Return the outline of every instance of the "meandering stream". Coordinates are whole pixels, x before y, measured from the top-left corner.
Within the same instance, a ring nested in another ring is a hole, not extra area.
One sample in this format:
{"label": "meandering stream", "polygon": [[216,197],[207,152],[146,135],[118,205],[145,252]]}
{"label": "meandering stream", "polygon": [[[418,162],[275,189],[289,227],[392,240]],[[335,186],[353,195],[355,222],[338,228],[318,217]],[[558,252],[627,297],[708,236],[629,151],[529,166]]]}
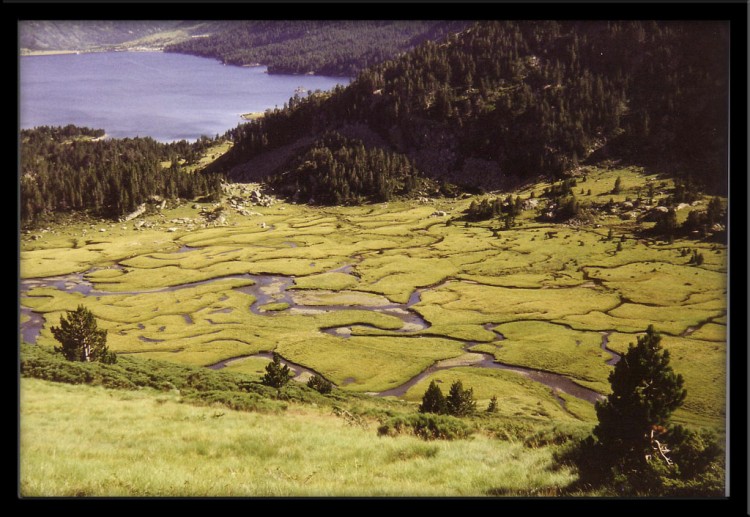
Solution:
{"label": "meandering stream", "polygon": [[[422,294],[443,284],[416,289],[405,304],[392,302],[384,296],[356,291],[294,290],[294,278],[280,275],[254,275],[250,274],[232,275],[151,290],[115,292],[97,290],[85,275],[97,269],[93,269],[83,273],[44,278],[29,279],[20,282],[21,297],[34,287],[50,287],[64,291],[81,293],[86,296],[130,295],[180,290],[229,278],[252,279],[254,284],[234,289],[256,298],[249,308],[254,314],[272,317],[282,311],[299,314],[348,310],[362,310],[378,312],[399,318],[403,323],[402,328],[390,332],[404,336],[416,335],[430,328],[430,324],[412,307],[421,300]],[[460,357],[437,362],[403,384],[388,390],[370,394],[380,396],[403,396],[411,387],[434,372],[462,366],[508,370],[550,387],[557,400],[564,408],[564,403],[556,393],[560,391],[592,403],[603,398],[601,394],[580,385],[561,374],[497,362],[491,354],[472,350],[479,343],[462,340],[465,354]],[[34,344],[44,323],[44,316],[22,306],[21,314],[30,318],[21,324],[21,334],[24,341]],[[302,365],[282,359],[295,373],[295,379],[305,380],[316,372]],[[207,366],[212,369],[218,370],[233,362],[249,357],[271,358],[271,352],[262,352],[257,354],[232,358]],[[352,335],[352,326],[324,328],[320,331],[345,339]],[[608,365],[614,365],[621,357],[607,346],[609,333],[603,331],[601,348],[611,354]],[[353,265],[349,264],[330,271],[356,276]],[[283,303],[289,305],[281,311],[267,311],[262,307],[271,303]],[[491,322],[483,327],[495,333],[494,343],[501,341],[505,338]],[[183,314],[187,324],[193,323],[189,314]],[[161,340],[141,337],[141,341],[156,342]],[[330,298],[342,304],[326,303]],[[236,309],[226,308],[221,311],[226,312]],[[183,248],[177,253],[188,251]]]}

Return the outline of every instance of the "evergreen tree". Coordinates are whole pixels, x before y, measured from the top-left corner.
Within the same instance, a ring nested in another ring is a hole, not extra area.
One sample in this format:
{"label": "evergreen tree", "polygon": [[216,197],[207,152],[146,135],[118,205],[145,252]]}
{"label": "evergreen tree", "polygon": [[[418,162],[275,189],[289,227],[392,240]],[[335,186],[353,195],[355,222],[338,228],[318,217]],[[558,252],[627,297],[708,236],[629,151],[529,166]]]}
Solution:
{"label": "evergreen tree", "polygon": [[490,413],[495,413],[498,411],[498,407],[497,398],[494,394],[492,398],[491,398],[487,408],[487,412]]}
{"label": "evergreen tree", "polygon": [[55,347],[55,351],[61,353],[70,361],[77,361],[88,362],[97,361],[113,365],[116,361],[116,354],[110,352],[106,344],[107,336],[107,329],[98,329],[96,320],[92,312],[80,304],[75,311],[67,311],[66,316],[60,316],[60,327],[53,326],[51,330],[55,339],[61,343],[62,347]]}
{"label": "evergreen tree", "polygon": [[618,176],[616,179],[613,190],[612,189],[612,194],[619,194],[621,191],[621,177]]}
{"label": "evergreen tree", "polygon": [[609,375],[612,392],[606,400],[596,405],[596,410],[599,423],[594,430],[594,434],[608,454],[642,460],[649,450],[650,437],[653,426],[664,426],[674,410],[678,408],[684,400],[687,392],[683,387],[684,381],[681,375],[675,374],[669,364],[670,354],[660,346],[661,337],[650,324],[645,335],[638,338],[636,347],[631,343],[628,350]]}
{"label": "evergreen tree", "polygon": [[473,398],[473,388],[464,389],[461,381],[457,380],[451,385],[448,396],[446,398],[446,409],[449,414],[459,417],[463,416],[467,416],[475,412],[476,408],[476,402]]}
{"label": "evergreen tree", "polygon": [[262,379],[263,384],[271,387],[280,388],[287,384],[292,375],[288,366],[281,363],[279,356],[275,351],[272,356],[272,362],[265,367],[266,372]]}
{"label": "evergreen tree", "polygon": [[446,411],[446,400],[440,388],[434,380],[432,380],[423,397],[422,402],[419,408],[419,413],[429,413],[444,414]]}

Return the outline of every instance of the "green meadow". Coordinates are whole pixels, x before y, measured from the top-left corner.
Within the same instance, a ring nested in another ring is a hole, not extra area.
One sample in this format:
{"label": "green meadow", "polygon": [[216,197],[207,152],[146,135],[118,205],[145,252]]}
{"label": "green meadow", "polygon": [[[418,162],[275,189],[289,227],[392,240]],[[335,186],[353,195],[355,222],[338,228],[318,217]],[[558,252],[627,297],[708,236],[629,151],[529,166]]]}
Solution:
{"label": "green meadow", "polygon": [[[224,369],[259,379],[268,360],[253,355],[274,350],[288,360],[314,370],[349,394],[377,393],[400,386],[438,362],[461,358],[468,344],[505,364],[551,372],[601,394],[609,393],[610,353],[601,348],[604,334],[610,349],[622,354],[651,323],[662,335],[676,372],[683,375],[689,395],[674,420],[724,433],[726,406],[726,245],[680,239],[670,243],[641,234],[651,223],[601,213],[590,225],[538,223],[536,210],[525,210],[507,231],[498,220],[467,222],[461,218],[471,202],[488,195],[457,199],[408,200],[369,205],[320,208],[279,202],[269,206],[253,206],[249,217],[227,207],[224,225],[192,229],[168,223],[174,218],[199,216],[190,203],[147,218],[155,225],[145,230],[129,223],[70,222],[21,241],[20,280],[77,275],[94,290],[88,295],[34,284],[22,294],[21,304],[45,317],[37,345],[55,346],[51,330],[65,312],[84,303],[108,332],[108,346],[117,354],[202,367],[238,357]],[[229,412],[212,419],[213,409],[190,407],[163,395],[158,403],[144,394],[75,386],[56,388],[44,381],[22,380],[22,492],[31,495],[484,495],[535,487],[542,491],[569,483],[570,472],[548,470],[552,455],[546,448],[524,451],[522,446],[483,435],[453,443],[426,443],[414,437],[378,438],[314,408],[299,406],[281,415]],[[416,383],[400,398],[413,412],[431,379],[440,379],[445,389],[455,379],[472,388],[481,410],[497,395],[500,418],[528,418],[540,425],[592,426],[596,421],[593,405],[510,371],[472,367],[457,360],[457,367],[436,371]],[[634,200],[649,182],[666,185],[655,198],[665,197],[671,181],[632,168],[589,170],[580,203]],[[97,440],[84,452],[72,439],[56,443],[45,439],[53,424],[63,433],[85,432]],[[257,274],[287,277],[289,285],[258,283]],[[706,259],[699,267],[680,252],[684,248],[701,251]],[[547,184],[533,184],[514,194],[539,196]],[[139,471],[136,455],[148,463],[152,476]],[[623,180],[621,194],[609,194],[617,176]],[[62,405],[78,408],[64,416]],[[260,463],[250,470],[248,455]],[[696,208],[705,209],[707,197]]]}

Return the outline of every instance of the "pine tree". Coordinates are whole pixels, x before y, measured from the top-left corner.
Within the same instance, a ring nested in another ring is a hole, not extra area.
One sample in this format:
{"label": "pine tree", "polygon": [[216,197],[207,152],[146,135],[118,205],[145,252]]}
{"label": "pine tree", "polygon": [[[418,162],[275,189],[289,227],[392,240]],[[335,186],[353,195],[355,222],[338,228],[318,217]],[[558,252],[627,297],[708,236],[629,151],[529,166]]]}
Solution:
{"label": "pine tree", "polygon": [[492,398],[491,398],[487,408],[487,412],[490,413],[495,413],[498,411],[498,407],[497,398],[494,394]]}
{"label": "pine tree", "polygon": [[631,343],[628,350],[609,375],[612,391],[606,400],[595,405],[599,423],[594,430],[594,434],[609,454],[642,458],[649,447],[649,439],[652,427],[665,425],[673,411],[683,403],[687,392],[683,387],[684,381],[681,375],[675,374],[669,364],[670,357],[668,350],[663,350],[660,344],[661,337],[650,324],[645,335],[638,338],[636,347]]}
{"label": "pine tree", "polygon": [[62,347],[55,347],[55,351],[61,353],[70,361],[90,362],[95,361],[111,364],[116,363],[116,354],[110,351],[106,345],[107,335],[107,329],[99,330],[93,313],[80,304],[75,311],[67,311],[66,316],[60,316],[60,327],[52,327],[51,331],[56,340],[61,343]]}
{"label": "pine tree", "polygon": [[429,413],[444,414],[446,411],[446,400],[440,388],[434,380],[432,380],[423,397],[422,402],[419,408],[419,413]]}
{"label": "pine tree", "polygon": [[280,388],[287,384],[291,377],[290,369],[287,365],[281,364],[280,357],[275,351],[272,356],[272,362],[266,366],[266,373],[261,380],[263,384],[271,387]]}
{"label": "pine tree", "polygon": [[473,398],[473,388],[464,389],[461,381],[457,380],[451,385],[448,396],[446,398],[446,409],[449,414],[460,417],[469,415],[475,412],[476,408],[476,402]]}

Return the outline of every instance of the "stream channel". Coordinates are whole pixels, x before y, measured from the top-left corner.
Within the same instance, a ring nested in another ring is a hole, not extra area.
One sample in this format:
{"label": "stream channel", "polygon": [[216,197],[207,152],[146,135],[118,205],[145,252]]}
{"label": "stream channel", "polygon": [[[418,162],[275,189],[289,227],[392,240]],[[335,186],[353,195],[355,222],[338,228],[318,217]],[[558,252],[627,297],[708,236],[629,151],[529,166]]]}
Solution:
{"label": "stream channel", "polygon": [[[235,289],[256,298],[249,309],[255,314],[272,317],[280,312],[303,314],[347,310],[360,310],[373,311],[394,316],[404,321],[402,328],[391,332],[416,338],[430,328],[430,324],[412,307],[420,301],[423,292],[440,287],[444,282],[435,286],[416,289],[405,304],[395,303],[381,295],[356,291],[293,290],[294,276],[239,274],[152,290],[121,292],[98,291],[85,276],[96,268],[83,273],[52,277],[28,279],[20,282],[19,289],[21,298],[31,289],[38,287],[50,287],[69,292],[77,292],[87,296],[142,294],[180,290],[229,278],[251,279],[255,284]],[[591,403],[604,398],[601,394],[578,384],[565,376],[550,372],[497,362],[491,354],[471,350],[480,343],[459,340],[464,343],[462,356],[437,362],[403,384],[385,391],[370,393],[377,396],[403,396],[407,390],[434,372],[464,366],[509,370],[550,387],[558,402],[564,407],[564,402],[556,393],[560,391]],[[31,318],[20,325],[21,335],[25,342],[34,344],[44,324],[43,315],[21,306],[20,313]],[[282,358],[282,363],[287,364],[298,380],[305,380],[317,372]],[[206,367],[216,370],[224,368],[227,364],[249,357],[271,357],[270,351],[230,358]],[[320,329],[324,332],[346,340],[351,336],[352,326]],[[603,331],[601,348],[611,355],[607,365],[614,365],[621,357],[607,347],[609,333]],[[281,311],[266,311],[261,307],[270,303],[286,303],[289,307]],[[493,343],[497,344],[505,339],[501,333],[495,330],[496,325],[488,323],[483,326],[495,334]],[[355,275],[352,264],[329,271]],[[323,304],[324,300],[337,297],[340,304]],[[192,323],[189,313],[184,315],[186,323]],[[229,312],[237,309],[225,308],[220,312]],[[341,385],[354,381],[349,377]]]}

